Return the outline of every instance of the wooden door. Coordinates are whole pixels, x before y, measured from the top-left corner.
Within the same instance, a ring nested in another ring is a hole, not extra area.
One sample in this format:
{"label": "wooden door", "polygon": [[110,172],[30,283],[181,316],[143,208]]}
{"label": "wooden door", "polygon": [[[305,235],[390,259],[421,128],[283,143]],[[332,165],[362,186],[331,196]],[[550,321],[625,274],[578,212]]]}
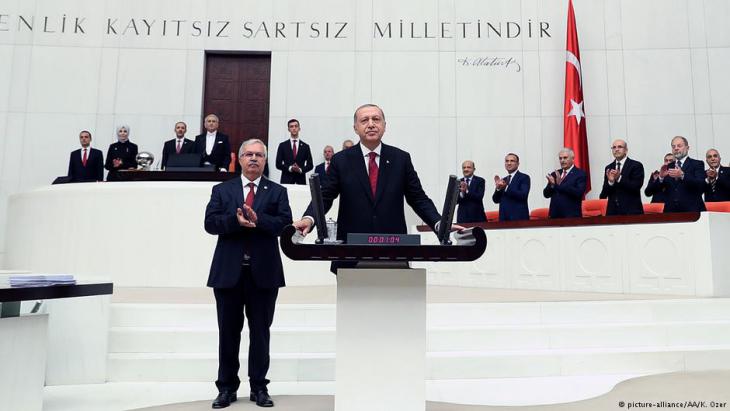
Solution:
{"label": "wooden door", "polygon": [[[257,138],[263,140],[268,146],[271,58],[270,54],[228,54],[206,53],[206,62],[204,98],[203,111],[201,121],[207,114],[214,113],[220,118],[220,132],[230,136],[231,150],[237,152],[241,142],[251,138]],[[201,132],[206,132],[203,127]]]}

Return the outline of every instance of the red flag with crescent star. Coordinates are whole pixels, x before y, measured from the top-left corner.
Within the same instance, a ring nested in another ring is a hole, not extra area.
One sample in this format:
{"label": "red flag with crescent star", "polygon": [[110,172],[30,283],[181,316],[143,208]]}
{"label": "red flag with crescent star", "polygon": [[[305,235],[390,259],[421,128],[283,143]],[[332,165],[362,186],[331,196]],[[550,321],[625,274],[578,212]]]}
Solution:
{"label": "red flag with crescent star", "polygon": [[582,83],[582,73],[579,46],[572,0],[569,0],[568,11],[566,50],[566,64],[564,106],[564,146],[572,149],[575,153],[575,166],[585,171],[587,175],[586,194],[591,189],[585,111]]}

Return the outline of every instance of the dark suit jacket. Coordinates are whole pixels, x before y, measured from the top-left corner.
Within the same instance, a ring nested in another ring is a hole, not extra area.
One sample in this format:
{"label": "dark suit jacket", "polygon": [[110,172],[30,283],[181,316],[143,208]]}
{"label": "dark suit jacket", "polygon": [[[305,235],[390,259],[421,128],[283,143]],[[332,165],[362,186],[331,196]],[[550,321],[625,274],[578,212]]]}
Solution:
{"label": "dark suit jacket", "polygon": [[[168,161],[171,155],[177,154],[176,149],[176,138],[174,138],[165,142],[163,148],[161,164],[160,164],[162,169],[165,169]],[[180,153],[181,154],[186,154],[195,153],[195,144],[191,139],[184,138]]]}
{"label": "dark suit jacket", "polygon": [[[545,198],[551,198],[549,209],[549,218],[582,217],[582,211],[581,205],[586,189],[586,173],[582,170],[574,167],[559,185],[552,186],[548,183],[544,189],[543,194]],[[557,172],[551,173],[557,180],[558,176]]]}
{"label": "dark suit jacket", "polygon": [[[483,199],[485,191],[485,182],[484,178],[473,175],[467,192],[459,194],[457,202],[459,206],[457,210],[457,223],[486,222],[486,217],[483,203]],[[464,177],[459,181],[465,181]]]}
{"label": "dark suit jacket", "polygon": [[[312,170],[314,166],[309,145],[300,139],[297,145],[297,155],[295,159],[293,155],[291,139],[287,139],[278,146],[276,158],[276,168],[281,170],[281,178],[280,182],[283,184],[298,184],[302,185],[306,184],[306,173]],[[293,173],[289,171],[289,167],[295,163],[297,163],[304,173]]]}
{"label": "dark suit jacket", "polygon": [[531,183],[529,175],[516,171],[508,186],[505,190],[495,191],[492,196],[493,202],[500,204],[499,209],[499,217],[500,221],[529,220],[529,214],[528,199]]}
{"label": "dark suit jacket", "polygon": [[216,169],[225,168],[227,171],[231,160],[230,154],[231,150],[228,136],[219,132],[217,132],[215,141],[210,156],[206,152],[206,143],[207,133],[199,134],[195,139],[195,144],[193,153],[197,153],[201,154],[201,164],[208,163],[215,165]]}
{"label": "dark suit jacket", "polygon": [[86,167],[83,166],[82,159],[82,148],[71,152],[69,160],[68,171],[68,177],[70,178],[70,182],[80,182],[103,181],[103,169],[104,167],[103,154],[100,149],[90,148],[87,154],[87,162]]}
{"label": "dark suit jacket", "polygon": [[666,190],[661,181],[650,176],[645,189],[644,193],[647,197],[651,197],[651,203],[664,203],[666,199]]}
{"label": "dark suit jacket", "polygon": [[718,175],[714,187],[708,183],[705,184],[704,195],[705,202],[709,202],[730,201],[730,167],[725,167],[721,166],[718,171]]}
{"label": "dark suit jacket", "polygon": [[[136,157],[138,153],[138,146],[130,141],[124,142],[126,143],[117,142],[110,145],[106,157],[105,168],[110,171],[107,176],[107,181],[112,181],[116,180],[116,172],[123,169],[136,168],[137,166]],[[114,168],[113,161],[116,157],[122,159],[122,164],[118,167]]]}
{"label": "dark suit jacket", "polygon": [[328,174],[325,170],[325,162],[322,162],[314,168],[314,172],[320,175],[320,184],[322,185],[324,184],[324,180],[328,178]]}
{"label": "dark suit jacket", "polygon": [[[335,198],[340,197],[337,221],[337,238],[344,241],[349,233],[407,233],[407,229],[404,210],[404,200],[411,206],[418,216],[432,228],[440,217],[433,202],[426,196],[408,153],[395,147],[382,144],[376,193],[374,199],[371,191],[363,153],[359,144],[335,154],[330,163],[329,177],[323,185],[322,190],[325,211],[330,209]],[[303,215],[313,216],[311,203]],[[340,265],[333,264],[333,271]]]}
{"label": "dark suit jacket", "polygon": [[[685,158],[682,165],[682,170],[684,173],[684,179],[676,179],[668,176],[664,178],[661,184],[665,188],[667,197],[665,198],[664,212],[675,212],[706,211],[702,196],[705,186],[705,180],[706,176],[704,168],[704,162],[686,157]],[[667,165],[670,169],[675,167],[675,161]]]}
{"label": "dark suit jacket", "polygon": [[643,214],[643,206],[641,198],[641,189],[644,179],[644,169],[642,164],[635,160],[626,157],[623,162],[619,181],[615,181],[613,185],[609,185],[607,176],[604,174],[610,169],[615,169],[615,161],[607,165],[604,170],[603,186],[599,198],[604,199],[608,199],[606,215],[615,215]]}
{"label": "dark suit jacket", "polygon": [[207,286],[217,288],[233,288],[239,280],[244,253],[250,256],[252,279],[258,288],[276,288],[285,286],[284,276],[277,238],[285,226],[293,222],[286,189],[279,185],[263,177],[256,193],[253,208],[258,217],[257,228],[244,228],[239,225],[236,216],[236,210],[244,203],[242,178],[238,177],[213,186],[211,197],[206,209],[204,226],[207,232],[218,236],[208,279]]}

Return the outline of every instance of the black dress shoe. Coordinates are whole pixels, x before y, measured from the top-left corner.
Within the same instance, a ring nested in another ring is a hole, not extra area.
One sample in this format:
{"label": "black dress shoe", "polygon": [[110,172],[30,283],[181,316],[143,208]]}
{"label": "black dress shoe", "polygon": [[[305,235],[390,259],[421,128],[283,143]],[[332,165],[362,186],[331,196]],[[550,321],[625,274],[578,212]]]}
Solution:
{"label": "black dress shoe", "polygon": [[251,391],[250,396],[250,401],[255,401],[257,406],[264,407],[273,407],[274,405],[272,400],[267,391],[263,390],[256,391]]}
{"label": "black dress shoe", "polygon": [[221,391],[218,395],[212,404],[212,408],[215,409],[225,408],[229,406],[233,402],[237,401],[237,396],[235,391],[231,392],[232,391]]}

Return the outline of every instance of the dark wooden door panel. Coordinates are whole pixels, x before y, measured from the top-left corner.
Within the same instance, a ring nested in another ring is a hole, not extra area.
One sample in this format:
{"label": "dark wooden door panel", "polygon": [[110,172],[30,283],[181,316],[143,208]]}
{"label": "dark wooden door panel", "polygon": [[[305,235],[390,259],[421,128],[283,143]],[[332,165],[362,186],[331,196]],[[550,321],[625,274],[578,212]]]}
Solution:
{"label": "dark wooden door panel", "polygon": [[201,118],[210,113],[218,115],[221,121],[220,128],[221,132],[230,136],[232,151],[236,151],[243,141],[250,138],[259,138],[268,144],[271,56],[259,54],[252,55],[246,54],[223,54],[207,53],[206,58],[206,71],[203,112]]}

